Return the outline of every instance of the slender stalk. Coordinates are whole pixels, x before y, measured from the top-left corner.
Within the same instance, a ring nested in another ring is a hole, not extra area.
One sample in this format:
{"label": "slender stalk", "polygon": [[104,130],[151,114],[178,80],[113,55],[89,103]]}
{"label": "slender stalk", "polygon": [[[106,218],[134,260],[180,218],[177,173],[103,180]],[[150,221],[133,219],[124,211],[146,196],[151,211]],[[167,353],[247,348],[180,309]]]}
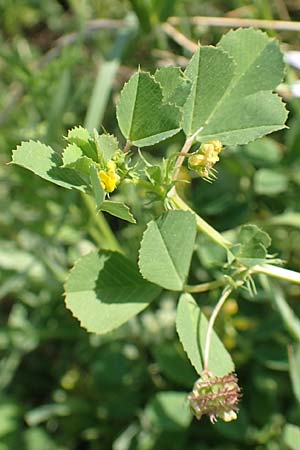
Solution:
{"label": "slender stalk", "polygon": [[172,25],[167,22],[166,22],[160,26],[166,34],[178,44],[185,49],[192,53],[193,53],[198,49],[199,45],[189,39],[183,34],[172,26]]}
{"label": "slender stalk", "polygon": [[192,293],[200,293],[215,289],[223,286],[228,283],[228,279],[224,278],[223,279],[211,281],[211,282],[202,283],[197,285],[187,285],[184,287],[184,291]]}
{"label": "slender stalk", "polygon": [[269,264],[265,264],[263,265],[259,265],[254,267],[251,271],[251,273],[258,273],[267,275],[271,277],[284,280],[295,283],[296,284],[300,284],[300,273],[287,269]]}
{"label": "slender stalk", "polygon": [[175,170],[173,176],[173,180],[177,180],[179,173],[181,167],[184,161],[186,153],[188,153],[193,144],[194,140],[194,134],[193,136],[187,137],[187,138],[180,152],[180,156],[177,159],[175,166]]}
{"label": "slender stalk", "polygon": [[128,153],[130,150],[132,146],[132,145],[131,141],[127,140],[123,151],[125,152],[123,153]]}
{"label": "slender stalk", "polygon": [[232,288],[231,288],[227,286],[223,291],[223,292],[215,307],[211,316],[209,320],[208,325],[205,344],[204,355],[204,371],[208,371],[209,369],[209,355],[211,340],[212,333],[214,324],[217,317],[220,311],[226,300],[232,292]]}

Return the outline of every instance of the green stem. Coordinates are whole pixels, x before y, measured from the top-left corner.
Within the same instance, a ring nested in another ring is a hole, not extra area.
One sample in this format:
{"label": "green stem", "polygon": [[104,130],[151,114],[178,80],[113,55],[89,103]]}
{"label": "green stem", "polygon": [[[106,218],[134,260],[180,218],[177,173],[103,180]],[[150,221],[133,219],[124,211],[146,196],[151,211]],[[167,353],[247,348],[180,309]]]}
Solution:
{"label": "green stem", "polygon": [[[211,226],[203,219],[198,215],[186,204],[184,200],[180,198],[176,191],[174,186],[168,194],[168,199],[173,207],[177,209],[183,210],[190,211],[195,214],[197,226],[198,230],[204,233],[212,240],[218,244],[225,249],[229,250],[232,245],[232,243],[223,237],[221,233],[220,233]],[[287,269],[269,264],[264,264],[262,265],[258,265],[251,269],[251,274],[257,274],[261,273],[275,278],[284,280],[298,284],[300,284],[300,273]],[[188,291],[191,292],[204,292],[201,290],[197,291]]]}
{"label": "green stem", "polygon": [[122,252],[120,245],[115,236],[113,232],[107,222],[102,212],[97,213],[95,207],[94,202],[91,197],[85,194],[82,194],[82,198],[89,213],[93,221],[99,230],[102,237],[105,243],[105,248],[108,248],[113,251],[117,251]]}
{"label": "green stem", "polygon": [[228,279],[224,278],[223,279],[199,284],[197,285],[187,285],[183,288],[185,292],[195,293],[199,293],[206,292],[210,290],[216,289],[223,286],[228,283]]}
{"label": "green stem", "polygon": [[217,317],[222,307],[232,291],[232,288],[231,288],[227,286],[223,291],[223,292],[215,307],[211,316],[208,323],[204,353],[204,371],[208,371],[209,369],[209,355],[211,340],[212,333],[214,324]]}
{"label": "green stem", "polygon": [[287,269],[269,264],[264,264],[262,265],[258,265],[254,267],[251,271],[251,273],[258,273],[267,275],[271,277],[284,280],[295,283],[296,284],[300,284],[300,273]]}

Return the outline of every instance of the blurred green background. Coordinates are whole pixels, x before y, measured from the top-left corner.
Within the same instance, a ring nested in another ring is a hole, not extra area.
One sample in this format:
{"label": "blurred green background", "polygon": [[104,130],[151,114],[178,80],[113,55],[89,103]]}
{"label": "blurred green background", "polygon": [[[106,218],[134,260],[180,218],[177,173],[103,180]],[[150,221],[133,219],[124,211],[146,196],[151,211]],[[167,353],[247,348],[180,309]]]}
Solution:
{"label": "blurred green background", "polygon": [[[53,186],[21,168],[9,164],[11,152],[22,140],[37,139],[50,144],[60,152],[67,129],[79,124],[116,133],[123,143],[115,118],[115,107],[121,87],[139,65],[146,70],[172,64],[184,67],[191,55],[188,43],[215,44],[228,29],[205,25],[192,25],[185,19],[191,16],[214,16],[241,19],[290,20],[294,22],[300,19],[300,2],[295,0],[229,0],[130,0],[0,0],[0,322],[0,450],[265,450],[300,449],[300,443],[286,424],[300,425],[300,286],[257,281],[258,295],[252,299],[245,291],[234,295],[227,304],[217,325],[218,332],[233,356],[243,391],[240,414],[236,422],[229,424],[191,421],[185,399],[197,376],[185,356],[176,336],[174,321],[177,297],[166,293],[146,311],[115,332],[102,337],[86,333],[63,305],[63,284],[69,270],[78,257],[96,248],[116,248],[116,237],[127,255],[134,259],[145,224],[161,208],[155,204],[149,205],[144,192],[124,188],[116,195],[127,200],[138,220],[138,225],[130,225],[114,218],[96,216],[92,205],[78,194]],[[212,185],[194,178],[184,192],[188,200],[216,228],[229,234],[243,223],[257,223],[273,237],[272,252],[286,261],[287,267],[300,272],[300,103],[297,85],[299,78],[299,53],[297,67],[287,66],[286,78],[279,89],[290,109],[288,129],[241,148],[227,148],[218,169],[218,180]],[[198,282],[213,278],[217,271],[214,261],[223,257],[211,243],[200,237],[193,263],[191,281]],[[299,51],[299,32],[273,30],[267,32],[280,40],[284,51]],[[156,154],[164,154],[170,147],[180,149],[183,140],[181,135],[161,144]],[[197,296],[208,314],[217,297],[215,292]],[[180,24],[170,28],[170,16],[181,17]],[[183,34],[191,41],[183,45],[179,39]],[[156,156],[149,149],[149,159]]]}

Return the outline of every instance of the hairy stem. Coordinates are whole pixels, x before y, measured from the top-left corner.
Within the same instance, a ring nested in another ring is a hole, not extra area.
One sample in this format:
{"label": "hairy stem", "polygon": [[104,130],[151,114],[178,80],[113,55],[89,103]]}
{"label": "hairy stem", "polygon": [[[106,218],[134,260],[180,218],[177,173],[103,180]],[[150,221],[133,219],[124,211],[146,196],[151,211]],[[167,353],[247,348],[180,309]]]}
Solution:
{"label": "hairy stem", "polygon": [[211,316],[209,320],[208,325],[205,344],[204,355],[204,371],[208,371],[209,369],[209,355],[211,340],[212,333],[214,324],[217,317],[220,311],[226,300],[229,296],[231,294],[232,290],[233,289],[228,286],[223,290],[223,292],[215,307]]}

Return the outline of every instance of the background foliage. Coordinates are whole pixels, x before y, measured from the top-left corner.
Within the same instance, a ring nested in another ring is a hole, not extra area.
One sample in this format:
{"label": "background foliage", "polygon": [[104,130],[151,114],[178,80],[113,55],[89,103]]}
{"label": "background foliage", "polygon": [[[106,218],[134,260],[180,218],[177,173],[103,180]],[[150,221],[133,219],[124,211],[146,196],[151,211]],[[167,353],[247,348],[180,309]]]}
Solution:
{"label": "background foliage", "polygon": [[[0,450],[80,450],[112,450],[189,449],[194,450],[297,449],[300,420],[300,361],[299,286],[270,284],[252,298],[245,292],[229,300],[218,323],[218,332],[235,362],[243,390],[243,398],[238,421],[229,424],[192,421],[184,400],[196,377],[175,334],[175,312],[176,294],[165,294],[147,310],[116,331],[103,337],[86,333],[65,307],[63,300],[63,283],[69,269],[79,257],[99,248],[116,250],[121,246],[127,256],[134,259],[146,223],[161,212],[156,202],[144,207],[146,193],[126,187],[117,194],[116,199],[129,201],[139,225],[129,224],[117,219],[95,215],[93,206],[81,194],[60,189],[15,166],[6,166],[11,158],[11,151],[21,140],[38,139],[60,150],[67,128],[83,123],[90,130],[101,125],[121,138],[115,119],[115,105],[121,88],[140,63],[142,69],[151,70],[171,63],[184,66],[191,53],[167,35],[160,25],[171,15],[183,17],[191,15],[231,16],[266,19],[300,19],[300,10],[296,1],[217,1],[108,1],[0,0],[0,147],[1,240],[0,245],[0,357]],[[288,129],[243,147],[227,149],[219,166],[218,180],[212,185],[196,179],[181,187],[194,206],[212,225],[231,236],[238,225],[249,222],[262,226],[272,237],[271,251],[286,261],[289,268],[299,271],[300,265],[300,182],[299,173],[300,163],[299,100],[291,95],[289,85],[299,78],[299,71],[288,67],[285,83],[280,86],[290,109]],[[203,237],[197,237],[197,255],[193,258],[191,283],[205,281],[218,271],[212,261],[225,258],[220,249]],[[177,28],[190,39],[206,44],[218,42],[224,29],[183,24]],[[279,39],[286,50],[299,50],[295,33],[270,31]],[[127,26],[123,23],[94,31],[95,22],[90,21],[99,18],[126,20]],[[182,146],[182,134],[160,144],[160,154]],[[216,300],[214,292],[196,297],[208,313]],[[155,155],[149,151],[147,157],[155,163]]]}

